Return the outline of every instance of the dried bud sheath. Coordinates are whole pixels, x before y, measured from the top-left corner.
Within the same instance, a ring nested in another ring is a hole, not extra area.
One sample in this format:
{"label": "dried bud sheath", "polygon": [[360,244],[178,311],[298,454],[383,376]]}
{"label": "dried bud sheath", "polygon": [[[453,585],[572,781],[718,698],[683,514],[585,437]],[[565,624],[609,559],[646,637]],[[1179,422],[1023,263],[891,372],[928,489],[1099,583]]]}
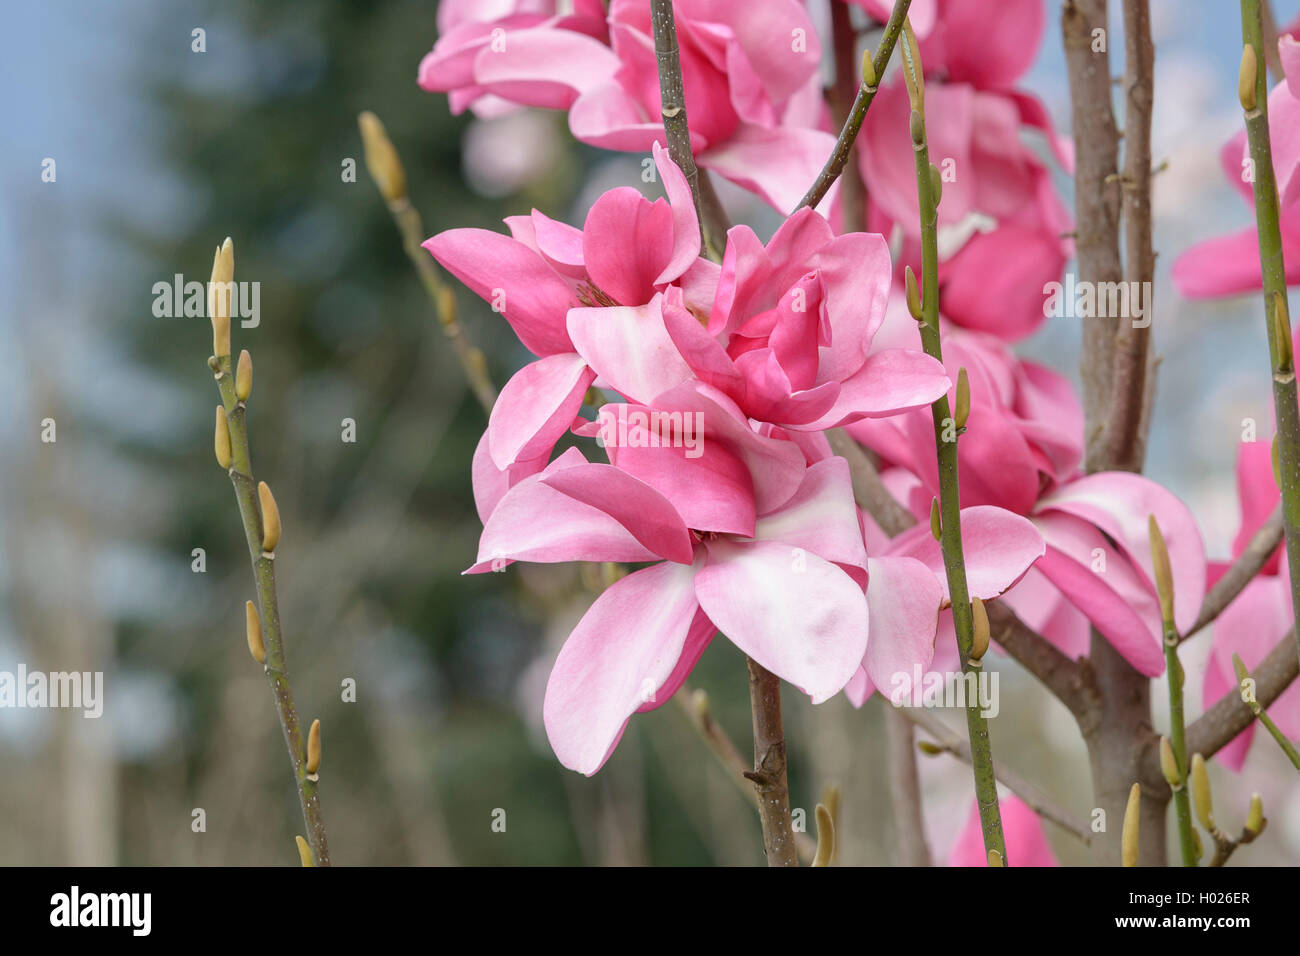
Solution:
{"label": "dried bud sheath", "polygon": [[232,458],[232,445],[227,414],[224,406],[216,405],[214,440],[214,449],[216,460],[221,467],[228,470],[231,466]]}
{"label": "dried bud sheath", "polygon": [[308,774],[316,774],[319,770],[321,762],[321,731],[320,722],[317,718],[312,724],[309,731],[307,746],[307,756],[305,768]]}
{"label": "dried bud sheath", "polygon": [[219,358],[230,355],[231,350],[230,337],[230,312],[234,266],[233,259],[233,242],[228,236],[223,244],[216,249],[208,291],[208,310],[213,329],[213,354]]}
{"label": "dried bud sheath", "polygon": [[1139,784],[1135,783],[1131,787],[1124,816],[1121,843],[1121,862],[1124,867],[1137,867],[1139,856],[1139,841],[1140,807],[1141,793]]}
{"label": "dried bud sheath", "polygon": [[407,198],[407,184],[404,170],[397,152],[389,137],[383,124],[373,112],[365,111],[357,116],[364,149],[364,160],[368,171],[378,187],[384,199],[391,203]]}
{"label": "dried bud sheath", "polygon": [[235,391],[237,399],[242,402],[246,402],[251,394],[252,382],[252,369],[251,356],[247,350],[242,350],[237,365],[235,384]]}

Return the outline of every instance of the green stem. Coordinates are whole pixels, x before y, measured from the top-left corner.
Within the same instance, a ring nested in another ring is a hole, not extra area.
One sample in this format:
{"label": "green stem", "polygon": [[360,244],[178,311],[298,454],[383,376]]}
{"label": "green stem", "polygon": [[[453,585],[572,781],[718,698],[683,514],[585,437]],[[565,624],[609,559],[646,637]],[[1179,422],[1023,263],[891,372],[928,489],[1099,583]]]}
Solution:
{"label": "green stem", "polygon": [[1173,792],[1179,836],[1179,845],[1184,866],[1197,866],[1199,859],[1195,842],[1187,781],[1189,761],[1186,749],[1183,687],[1185,675],[1178,658],[1177,650],[1179,639],[1173,620],[1164,620],[1163,625],[1163,638],[1165,651],[1170,703],[1170,742],[1178,768],[1179,781]]}
{"label": "green stem", "polygon": [[306,749],[288,678],[275,579],[274,556],[262,551],[263,527],[256,483],[252,473],[244,405],[236,396],[230,355],[216,356],[214,373],[228,420],[232,453],[229,474],[234,487],[248,546],[256,584],[263,642],[266,652],[265,671],[273,696],[292,766],[309,842],[316,866],[330,866],[330,855],[318,793],[318,779],[306,771]]}
{"label": "green stem", "polygon": [[844,169],[850,157],[854,143],[876,94],[882,77],[902,30],[911,0],[896,0],[879,47],[872,60],[876,83],[870,86],[864,81],[858,90],[833,150],[824,167],[797,207],[816,207],[821,201]]}
{"label": "green stem", "polygon": [[[973,643],[973,614],[967,586],[960,522],[958,447],[947,393],[931,404],[937,451],[940,488],[941,542],[956,633],[964,673],[978,672],[978,664],[973,668],[970,660]],[[922,319],[919,330],[926,354],[943,362],[938,311],[937,199],[935,195],[923,116],[914,111],[912,124],[922,245]],[[1010,865],[1005,844],[987,722],[976,695],[968,695],[966,712],[977,801],[986,851],[997,851],[1005,865]],[[921,63],[914,61],[905,42],[902,49],[908,67],[919,80],[922,75]]]}
{"label": "green stem", "polygon": [[[1243,41],[1254,48],[1256,57],[1255,108],[1246,112],[1245,117],[1254,174],[1253,186],[1265,305],[1265,316],[1271,356],[1273,401],[1278,430],[1276,439],[1280,461],[1280,480],[1283,506],[1282,510],[1294,613],[1300,613],[1300,407],[1297,403],[1297,380],[1289,342],[1280,339],[1291,334],[1289,319],[1284,323],[1274,321],[1275,303],[1287,303],[1286,277],[1279,223],[1278,197],[1272,158],[1267,103],[1267,73],[1262,67],[1264,56],[1260,0],[1241,0]],[[1300,654],[1299,637],[1296,650]]]}

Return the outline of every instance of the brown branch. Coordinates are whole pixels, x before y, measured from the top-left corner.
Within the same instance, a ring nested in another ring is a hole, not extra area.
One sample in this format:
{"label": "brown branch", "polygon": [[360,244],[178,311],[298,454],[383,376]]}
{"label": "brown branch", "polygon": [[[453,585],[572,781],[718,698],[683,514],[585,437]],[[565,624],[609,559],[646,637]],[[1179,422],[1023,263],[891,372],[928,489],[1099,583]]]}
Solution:
{"label": "brown branch", "polygon": [[[1114,351],[1110,400],[1103,426],[1104,446],[1099,453],[1105,468],[1140,472],[1145,455],[1146,436],[1144,428],[1150,343],[1151,296],[1155,259],[1152,243],[1151,182],[1152,178],[1151,129],[1154,86],[1154,51],[1151,36],[1148,0],[1123,0],[1126,60],[1125,169],[1121,180],[1125,237],[1125,279],[1130,293],[1128,315],[1119,318]],[[1145,301],[1146,309],[1140,325],[1135,303]]]}
{"label": "brown branch", "polygon": [[[831,27],[835,66],[835,81],[829,99],[835,121],[843,127],[848,123],[858,96],[865,90],[860,65],[856,59],[857,37],[852,24],[848,4],[837,2],[831,4]],[[842,218],[842,232],[863,232],[866,226],[865,188],[860,171],[854,159],[855,137],[847,142],[840,182],[839,200]]]}
{"label": "brown branch", "polygon": [[[1105,52],[1093,52],[1095,30],[1104,41],[1109,34],[1106,0],[1066,0],[1061,18],[1072,105],[1072,127],[1077,150],[1075,185],[1075,241],[1079,279],[1096,283],[1121,281],[1122,273],[1119,251],[1120,194],[1117,164],[1119,137],[1111,104],[1109,55]],[[1085,413],[1088,424],[1089,471],[1097,470],[1092,464],[1097,435],[1112,391],[1112,350],[1118,322],[1115,318],[1093,317],[1084,322],[1082,376]]]}
{"label": "brown branch", "polygon": [[866,114],[874,98],[903,26],[911,0],[896,0],[879,47],[872,60],[875,85],[868,85],[863,78],[831,155],[818,177],[796,208],[807,206],[816,208],[848,163],[855,140],[860,130]]}
{"label": "brown branch", "polygon": [[891,800],[897,841],[898,863],[905,866],[926,867],[933,865],[925,836],[922,803],[912,725],[900,709],[886,704],[884,716],[888,742],[888,769]]}
{"label": "brown branch", "polygon": [[782,724],[780,679],[751,658],[747,658],[754,737],[754,770],[743,773],[755,786],[763,832],[764,846],[769,866],[797,866],[798,862],[790,809],[786,765],[786,743]]}
{"label": "brown branch", "polygon": [[1243,552],[1229,569],[1206,594],[1196,621],[1180,636],[1180,640],[1186,640],[1213,622],[1255,577],[1282,541],[1283,529],[1281,506],[1280,502],[1269,518],[1253,535]]}

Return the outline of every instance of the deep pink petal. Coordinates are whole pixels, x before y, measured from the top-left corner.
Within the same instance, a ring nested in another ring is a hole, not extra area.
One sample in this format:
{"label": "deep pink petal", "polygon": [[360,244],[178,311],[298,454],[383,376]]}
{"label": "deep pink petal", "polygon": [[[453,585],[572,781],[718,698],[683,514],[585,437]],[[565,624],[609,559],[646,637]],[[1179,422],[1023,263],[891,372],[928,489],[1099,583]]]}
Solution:
{"label": "deep pink petal", "polygon": [[863,542],[848,464],[844,458],[830,457],[808,467],[798,490],[783,506],[759,519],[754,534],[756,539],[778,542],[803,549],[835,563],[866,568],[867,555]]}
{"label": "deep pink petal", "polygon": [[1105,472],[1086,476],[1062,486],[1039,502],[1038,514],[1053,510],[1077,516],[1092,523],[1114,540],[1145,577],[1150,588],[1154,591],[1154,573],[1149,543],[1148,518],[1155,516],[1167,544],[1173,575],[1175,595],[1175,622],[1181,631],[1189,628],[1199,612],[1204,595],[1206,578],[1206,556],[1204,542],[1194,517],[1186,505],[1170,492],[1146,477],[1125,472]]}
{"label": "deep pink petal", "polygon": [[896,675],[912,675],[917,666],[923,672],[928,669],[935,652],[935,643],[940,604],[944,597],[944,591],[931,569],[915,559],[903,557],[882,557],[869,559],[869,580],[867,592],[870,621],[870,634],[863,663],[866,674],[875,687],[893,687]]}
{"label": "deep pink petal", "polygon": [[565,315],[570,306],[576,304],[568,284],[535,252],[513,238],[485,230],[465,228],[443,232],[425,241],[422,246],[449,271],[474,292],[503,314],[525,346],[539,357],[571,350],[565,326]]}
{"label": "deep pink petal", "polygon": [[579,354],[570,352],[550,355],[524,366],[504,386],[489,417],[488,436],[491,458],[498,468],[505,469],[517,462],[548,455],[555,443],[568,429],[582,405],[583,396],[596,375]]}
{"label": "deep pink petal", "polygon": [[[963,549],[969,595],[990,601],[1015,584],[1045,552],[1043,537],[1028,519],[994,506],[977,506],[961,510]],[[940,545],[933,537],[928,522],[922,522],[895,538],[889,549],[890,555],[912,557],[927,565],[941,585],[945,598],[949,597],[946,572]]]}
{"label": "deep pink petal", "polygon": [[[1046,837],[1041,820],[1035,812],[1017,796],[1012,795],[999,799],[999,806],[1008,858],[1007,864],[1016,867],[1056,867],[1059,863]],[[988,865],[988,855],[984,845],[978,802],[972,805],[971,812],[948,857],[947,865],[953,867],[976,867]]]}

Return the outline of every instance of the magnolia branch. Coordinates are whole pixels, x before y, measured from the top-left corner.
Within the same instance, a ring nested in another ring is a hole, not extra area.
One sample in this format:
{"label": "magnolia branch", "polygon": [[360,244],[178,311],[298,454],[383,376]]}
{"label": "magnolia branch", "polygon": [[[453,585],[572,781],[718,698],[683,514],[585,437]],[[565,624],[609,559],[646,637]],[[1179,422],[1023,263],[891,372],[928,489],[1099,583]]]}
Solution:
{"label": "magnolia branch", "polygon": [[[1151,36],[1148,0],[1123,0],[1126,57],[1125,170],[1121,180],[1125,237],[1125,278],[1133,288],[1152,288],[1155,261],[1152,240],[1151,184],[1152,177],[1151,132],[1154,78],[1154,52]],[[1100,453],[1106,468],[1140,472],[1145,457],[1150,326],[1150,315],[1141,327],[1134,316],[1122,317],[1116,334],[1110,399],[1103,427],[1104,447]]]}
{"label": "magnolia branch", "polygon": [[725,225],[719,219],[721,208],[710,184],[701,185],[702,175],[694,159],[689,128],[675,19],[671,0],[651,0],[651,10],[659,79],[662,116],[670,157],[683,172],[689,185],[700,225],[702,245],[707,257],[720,262],[725,244]]}
{"label": "magnolia branch", "polygon": [[1294,613],[1300,614],[1300,406],[1297,402],[1297,382],[1287,299],[1287,281],[1279,222],[1279,209],[1269,130],[1267,76],[1262,64],[1263,39],[1260,0],[1241,0],[1241,14],[1244,45],[1239,90],[1254,171],[1253,190],[1263,283],[1264,311],[1270,351],[1271,376],[1277,434],[1274,440],[1282,499],[1282,512]]}
{"label": "magnolia branch", "polygon": [[1186,640],[1213,622],[1255,577],[1267,562],[1282,540],[1283,536],[1282,512],[1280,503],[1269,518],[1254,534],[1241,554],[1225,573],[1206,594],[1196,621],[1180,636],[1180,640]]}
{"label": "magnolia branch", "polygon": [[838,137],[834,148],[823,169],[796,208],[817,206],[843,171],[850,157],[855,141],[902,30],[911,0],[896,0],[879,47],[871,61],[872,75],[862,77],[861,83]]}
{"label": "magnolia branch", "polygon": [[[997,779],[1020,798],[1041,817],[1054,823],[1086,845],[1091,842],[1092,834],[1086,820],[1062,807],[1034,784],[995,759],[994,766]],[[939,749],[967,763],[971,761],[970,748],[966,741],[940,718],[923,708],[899,708],[895,711],[922,729],[932,738]]]}

